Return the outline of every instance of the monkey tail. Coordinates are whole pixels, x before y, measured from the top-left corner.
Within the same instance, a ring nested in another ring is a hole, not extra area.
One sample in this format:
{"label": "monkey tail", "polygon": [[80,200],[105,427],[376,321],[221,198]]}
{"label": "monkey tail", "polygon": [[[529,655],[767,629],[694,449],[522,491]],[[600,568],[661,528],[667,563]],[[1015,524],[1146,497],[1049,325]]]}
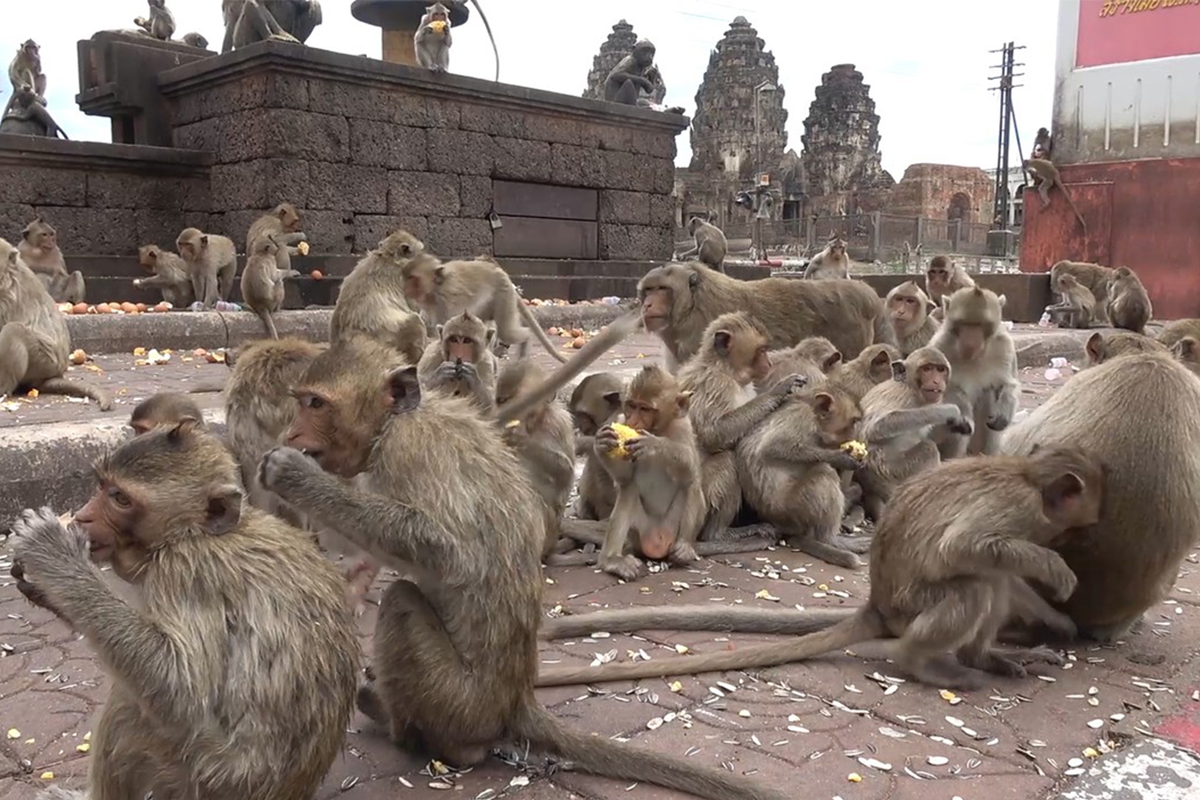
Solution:
{"label": "monkey tail", "polygon": [[480,17],[484,24],[493,48],[495,61],[495,81],[499,82],[500,66],[500,62],[498,48],[488,20],[478,0],[470,0],[479,13]]}
{"label": "monkey tail", "polygon": [[578,765],[584,771],[618,780],[642,781],[710,800],[789,800],[795,794],[759,786],[733,773],[702,766],[680,757],[646,751],[599,736],[588,735],[565,725],[545,709],[535,703],[531,696],[517,712],[512,732],[516,738],[528,739],[534,744]]}
{"label": "monkey tail", "polygon": [[47,379],[38,386],[40,392],[75,397],[90,398],[97,402],[101,411],[110,411],[113,406],[113,399],[110,393],[105,390],[86,384],[74,382],[63,377]]}
{"label": "monkey tail", "polygon": [[[559,368],[541,385],[528,394],[518,398],[509,404],[498,414],[497,421],[502,424],[519,418],[530,409],[555,394],[605,352],[634,332],[641,324],[641,316],[639,311],[621,316],[587,343],[565,364]],[[519,308],[525,308],[522,303]]]}
{"label": "monkey tail", "polygon": [[584,684],[676,675],[749,669],[755,667],[777,666],[802,660],[886,635],[887,631],[878,615],[865,606],[828,628],[783,642],[751,646],[734,651],[709,653],[692,657],[607,664],[596,667],[558,667],[540,671],[535,685],[539,687]]}
{"label": "monkey tail", "polygon": [[614,633],[644,630],[710,631],[803,635],[826,629],[858,613],[850,609],[824,609],[805,611],[782,609],[731,607],[714,607],[708,604],[676,607],[645,607],[613,609],[544,620],[538,635],[546,640],[588,635],[598,631]]}
{"label": "monkey tail", "polygon": [[563,354],[556,349],[553,343],[548,337],[527,306],[518,297],[517,302],[517,306],[524,320],[535,336],[548,352],[561,363],[565,363],[567,359]]}

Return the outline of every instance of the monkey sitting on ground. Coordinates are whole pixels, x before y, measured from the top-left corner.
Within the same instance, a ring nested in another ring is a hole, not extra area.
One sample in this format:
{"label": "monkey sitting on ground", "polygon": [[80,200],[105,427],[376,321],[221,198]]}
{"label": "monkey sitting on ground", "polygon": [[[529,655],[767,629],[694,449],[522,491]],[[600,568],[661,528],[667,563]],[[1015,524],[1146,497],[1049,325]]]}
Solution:
{"label": "monkey sitting on ground", "polygon": [[1018,364],[1015,346],[1001,320],[1006,297],[976,286],[958,291],[942,300],[946,319],[930,344],[945,354],[951,365],[950,387],[946,399],[958,405],[976,429],[972,437],[949,435],[939,448],[943,458],[959,457],[964,454],[993,454],[999,451],[999,433],[1010,425],[1018,408],[1019,392]]}
{"label": "monkey sitting on ground", "polygon": [[423,388],[430,390],[438,389],[456,397],[468,397],[481,411],[490,412],[495,405],[497,360],[491,348],[495,331],[484,325],[480,319],[468,311],[437,327],[438,339],[427,346],[418,364],[418,376]]}
{"label": "monkey sitting on ground", "polygon": [[188,266],[196,301],[202,302],[206,308],[213,308],[218,300],[228,300],[233,287],[237,268],[237,257],[235,243],[228,237],[205,233],[195,228],[185,228],[176,239],[176,249]]}
{"label": "monkey sitting on ground", "polygon": [[1093,294],[1095,301],[1093,316],[1095,321],[1102,325],[1108,325],[1107,304],[1107,289],[1114,270],[1097,264],[1062,260],[1053,265],[1050,272],[1050,287],[1057,287],[1060,279],[1065,274],[1070,275]]}
{"label": "monkey sitting on ground", "polygon": [[[297,393],[301,407],[288,438],[293,447],[268,452],[259,472],[264,485],[404,573],[383,595],[376,627],[372,682],[359,688],[358,708],[390,732],[393,742],[463,768],[481,762],[499,741],[526,739],[585,770],[613,778],[646,781],[713,800],[783,800],[786,794],[754,786],[746,778],[570,730],[537,703],[533,690],[538,661],[537,640],[543,579],[538,558],[545,539],[539,501],[514,452],[503,443],[501,427],[480,415],[466,399],[422,393],[414,366],[382,373],[372,353],[356,352],[357,340],[347,340],[314,361]],[[366,491],[354,489],[335,476],[351,477],[365,471]],[[583,350],[551,378],[549,388],[580,359]],[[517,399],[509,408],[521,412],[528,405]]]}
{"label": "monkey sitting on ground", "polygon": [[[187,421],[136,437],[97,463],[98,489],[67,529],[48,509],[25,512],[14,526],[13,575],[22,594],[85,635],[110,677],[110,692],[94,734],[87,798],[138,798],[177,789],[192,797],[285,800],[312,796],[340,751],[352,714],[360,647],[345,605],[341,579],[315,549],[286,524],[243,504],[232,457],[218,440]],[[126,602],[106,583],[99,566],[106,564],[138,594],[137,603]],[[57,789],[54,797],[85,797]]]}
{"label": "monkey sitting on ground", "polygon": [[[503,427],[504,442],[517,453],[541,502],[544,520],[545,541],[541,556],[546,557],[554,550],[560,538],[562,518],[569,500],[575,477],[575,443],[571,417],[565,408],[553,397],[549,397]],[[546,381],[544,373],[527,358],[508,364],[497,378],[495,388],[495,403],[500,414],[516,397],[529,394]]]}
{"label": "monkey sitting on ground", "polygon": [[86,294],[84,277],[80,271],[68,273],[63,254],[57,243],[56,230],[39,216],[25,227],[18,248],[22,260],[40,279],[56,302],[68,302],[74,304],[84,302]]}
{"label": "monkey sitting on ground", "polygon": [[1107,303],[1107,315],[1112,325],[1138,333],[1144,333],[1145,326],[1152,317],[1152,305],[1147,291],[1134,271],[1126,267],[1119,267],[1114,270],[1109,280],[1106,291]]}
{"label": "monkey sitting on ground", "polygon": [[95,399],[101,411],[110,411],[114,405],[111,395],[105,390],[65,378],[70,351],[70,335],[64,317],[42,283],[24,263],[17,249],[0,238],[0,397],[13,394],[19,388],[35,389],[44,394],[56,394]]}
{"label": "monkey sitting on ground", "polygon": [[689,220],[687,227],[689,234],[694,237],[694,247],[676,256],[675,260],[680,261],[693,258],[722,273],[726,272],[724,262],[728,252],[728,244],[725,236],[721,229],[697,216],[692,216]]}
{"label": "monkey sitting on ground", "polygon": [[1200,524],[1200,464],[1190,443],[1200,441],[1200,382],[1166,352],[1134,352],[1078,372],[1039,407],[1004,434],[1003,453],[1027,456],[1035,447],[1072,446],[1082,447],[1103,461],[1107,468],[1107,491],[1101,520],[1076,532],[1054,548],[1079,578],[1079,585],[1063,607],[1084,635],[1107,642],[1121,639],[1148,609],[1158,604],[1176,580],[1182,560],[1193,550]]}
{"label": "monkey sitting on ground", "polygon": [[378,248],[367,253],[343,281],[331,319],[330,342],[335,343],[350,336],[359,335],[366,336],[401,353],[410,364],[417,364],[425,353],[426,327],[419,315],[412,310],[405,296],[403,268],[414,259],[435,259],[425,254],[423,242],[405,231],[396,231],[384,238]]}
{"label": "monkey sitting on ground", "polygon": [[939,307],[920,288],[915,281],[906,281],[888,292],[885,302],[891,322],[896,334],[898,346],[902,356],[906,357],[916,350],[928,345],[938,328],[938,322],[930,315]]}
{"label": "monkey sitting on ground", "polygon": [[185,395],[174,393],[157,393],[139,403],[132,412],[129,423],[135,435],[143,435],[158,427],[166,425],[173,428],[185,419],[191,419],[197,429],[204,429],[203,414],[194,401]]}
{"label": "monkey sitting on ground", "polygon": [[1121,331],[1107,334],[1098,331],[1090,336],[1085,346],[1085,354],[1089,366],[1095,366],[1122,355],[1132,353],[1169,352],[1170,348],[1158,341],[1142,334]]}
{"label": "monkey sitting on ground", "polygon": [[1032,173],[1034,179],[1033,186],[1039,193],[1043,207],[1047,207],[1050,202],[1049,191],[1057,187],[1067,201],[1076,217],[1085,235],[1087,234],[1087,227],[1086,223],[1061,179],[1059,171],[1051,161],[1039,158],[1031,158],[1023,162],[1025,169]]}
{"label": "monkey sitting on ground", "polygon": [[616,485],[603,465],[603,456],[597,453],[594,446],[595,437],[599,430],[613,421],[623,408],[624,381],[617,374],[602,372],[587,376],[574,389],[568,404],[576,429],[576,455],[582,455],[585,461],[579,483],[574,513],[580,520],[608,520],[616,501]]}
{"label": "monkey sitting on ground", "polygon": [[149,18],[136,18],[133,22],[147,34],[154,38],[164,41],[170,41],[176,29],[175,19],[171,11],[166,7],[165,0],[148,0],[149,8]]}
{"label": "monkey sitting on ground", "polygon": [[1046,307],[1046,311],[1060,326],[1081,329],[1091,328],[1096,301],[1092,292],[1080,283],[1072,275],[1063,273],[1053,285],[1062,298],[1060,302]]}
{"label": "monkey sitting on ground", "polygon": [[281,309],[285,293],[284,279],[297,278],[301,275],[294,269],[283,270],[279,268],[278,253],[287,248],[269,234],[255,240],[254,250],[248,257],[241,279],[241,290],[244,303],[260,317],[271,339],[279,339],[273,315]]}
{"label": "monkey sitting on ground", "polygon": [[417,62],[420,66],[437,73],[447,72],[449,68],[449,56],[452,45],[451,24],[448,10],[441,2],[436,2],[426,8],[414,36],[414,46]]}
{"label": "monkey sitting on ground", "polygon": [[863,417],[861,439],[869,448],[866,462],[856,475],[862,488],[862,503],[867,515],[877,522],[882,518],[884,509],[896,486],[916,474],[937,465],[940,460],[938,449],[931,436],[939,427],[969,437],[973,432],[973,425],[958,406],[943,401],[951,375],[950,362],[937,348],[923,347],[914,351],[904,360],[891,364],[895,379],[878,384],[865,394],[861,402]]}
{"label": "monkey sitting on ground", "polygon": [[187,263],[178,255],[162,249],[152,243],[139,248],[139,264],[154,275],[149,278],[138,278],[133,280],[133,287],[138,288],[157,288],[161,291],[163,299],[176,308],[185,308],[191,305],[194,300],[194,292],[191,277]]}
{"label": "monkey sitting on ground", "polygon": [[245,251],[248,257],[257,251],[256,245],[260,238],[272,237],[278,248],[276,254],[278,270],[285,272],[291,271],[291,256],[298,252],[297,246],[308,239],[301,229],[302,218],[291,203],[282,203],[257,219],[248,230]]}
{"label": "monkey sitting on ground", "polygon": [[401,264],[405,297],[416,304],[434,324],[443,324],[454,316],[469,310],[485,321],[496,321],[498,341],[506,345],[519,345],[522,358],[528,353],[528,342],[531,332],[556,360],[564,363],[567,359],[552,343],[520,296],[507,273],[495,261],[485,257],[475,259],[444,262],[426,254],[420,254]]}
{"label": "monkey sitting on ground", "polygon": [[939,323],[944,319],[943,298],[950,295],[963,288],[973,288],[977,284],[961,265],[953,262],[946,256],[940,255],[932,258],[926,270],[925,283],[925,291],[929,298],[937,307],[930,314]]}
{"label": "monkey sitting on ground", "polygon": [[1045,648],[1006,650],[996,646],[997,633],[1014,618],[1037,621],[1068,635],[1075,627],[1034,592],[1025,579],[1043,584],[1057,600],[1065,600],[1076,587],[1076,575],[1049,546],[1065,535],[1071,542],[1085,537],[1071,531],[1099,520],[1107,482],[1103,463],[1083,449],[1063,446],[1041,448],[1024,457],[978,457],[946,463],[917,475],[900,486],[877,529],[871,550],[869,601],[860,608],[770,614],[770,609],[746,609],[730,615],[730,609],[701,607],[604,612],[560,620],[543,636],[558,636],[587,622],[609,631],[629,630],[633,623],[668,630],[682,620],[687,629],[750,629],[809,634],[786,641],[682,658],[606,664],[596,668],[556,667],[540,671],[538,686],[561,685],[747,669],[791,663],[884,637],[899,638],[892,657],[905,672],[928,686],[973,689],[988,685],[996,676],[1025,677],[1027,662],[1064,663],[1062,658]]}
{"label": "monkey sitting on ground", "polygon": [[828,243],[824,250],[812,258],[807,265],[804,275],[804,279],[815,280],[838,279],[850,279],[850,260],[846,252],[846,242],[839,237],[835,236]]}

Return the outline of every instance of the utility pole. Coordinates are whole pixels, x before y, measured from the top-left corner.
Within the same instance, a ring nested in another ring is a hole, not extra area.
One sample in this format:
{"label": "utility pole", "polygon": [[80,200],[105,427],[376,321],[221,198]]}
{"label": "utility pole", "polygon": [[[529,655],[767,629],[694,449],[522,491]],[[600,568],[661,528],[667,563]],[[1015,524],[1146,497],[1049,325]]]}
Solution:
{"label": "utility pole", "polygon": [[1006,255],[1011,249],[1012,234],[1008,231],[1010,218],[1010,202],[1008,190],[1008,177],[1010,153],[1010,143],[1015,117],[1012,101],[1012,90],[1021,85],[1013,83],[1015,78],[1022,77],[1024,73],[1016,73],[1015,69],[1025,64],[1015,62],[1015,50],[1026,48],[1008,41],[1000,50],[989,51],[1001,54],[1001,63],[991,68],[1000,70],[1000,75],[989,76],[989,81],[997,81],[997,85],[989,87],[989,91],[997,91],[1000,97],[997,156],[992,224],[992,230],[989,234],[989,250],[994,255]]}

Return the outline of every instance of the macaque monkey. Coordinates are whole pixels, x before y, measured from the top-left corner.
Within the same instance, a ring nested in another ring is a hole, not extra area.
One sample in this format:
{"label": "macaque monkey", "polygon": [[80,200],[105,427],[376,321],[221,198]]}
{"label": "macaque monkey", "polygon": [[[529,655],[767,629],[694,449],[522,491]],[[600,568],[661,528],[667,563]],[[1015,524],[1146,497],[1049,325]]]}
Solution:
{"label": "macaque monkey", "polygon": [[0,120],[0,133],[53,138],[60,136],[67,141],[69,137],[37,97],[33,90],[23,86],[14,89],[8,109]]}
{"label": "macaque monkey", "polygon": [[1056,282],[1055,288],[1062,298],[1060,302],[1046,307],[1046,311],[1063,327],[1086,329],[1091,327],[1096,300],[1092,292],[1080,283],[1072,275],[1063,273]]}
{"label": "macaque monkey", "polygon": [[[542,556],[546,557],[555,549],[561,534],[562,518],[568,504],[575,477],[575,443],[571,415],[553,396],[524,412],[519,418],[507,423],[503,429],[503,441],[516,452],[525,468],[543,508],[545,539]],[[508,363],[495,381],[495,401],[497,409],[502,412],[516,397],[530,393],[545,382],[545,374],[527,358]]]}
{"label": "macaque monkey", "polygon": [[1156,339],[1165,346],[1169,348],[1185,337],[1190,337],[1200,339],[1200,319],[1192,319],[1175,320],[1166,324]]}
{"label": "macaque monkey", "polygon": [[298,252],[297,245],[307,240],[306,234],[301,229],[302,219],[293,205],[289,203],[282,203],[256,220],[248,230],[245,251],[248,257],[257,251],[256,245],[259,239],[272,236],[277,246],[276,254],[278,269],[285,273],[291,270],[291,256]]}
{"label": "macaque monkey", "polygon": [[1085,352],[1089,367],[1103,363],[1119,356],[1131,353],[1169,352],[1170,348],[1161,342],[1144,335],[1130,332],[1120,331],[1107,334],[1097,331],[1090,336],[1085,346]]}
{"label": "macaque monkey", "polygon": [[828,243],[824,250],[819,253],[809,261],[804,274],[804,278],[809,280],[850,279],[850,260],[846,252],[846,242],[836,235]]}
{"label": "macaque monkey", "polygon": [[160,426],[174,427],[186,419],[190,419],[197,429],[205,429],[202,412],[193,400],[185,395],[174,393],[157,393],[139,403],[133,410],[130,417],[129,425],[135,436],[143,435]]}
{"label": "macaque monkey", "polygon": [[185,308],[191,305],[194,300],[194,292],[189,267],[182,257],[174,253],[164,250],[153,244],[139,247],[139,264],[152,273],[152,277],[133,279],[134,288],[157,288],[161,291],[163,299],[176,308]]}
{"label": "macaque monkey", "polygon": [[632,106],[649,105],[650,99],[641,97],[642,93],[652,96],[656,87],[653,79],[657,71],[654,62],[656,51],[655,45],[648,40],[643,39],[636,42],[631,53],[620,61],[606,77],[603,89],[603,96],[606,101]]}
{"label": "macaque monkey", "polygon": [[277,255],[280,250],[286,250],[286,246],[276,241],[274,235],[266,235],[255,240],[254,250],[248,257],[241,279],[241,288],[243,300],[248,307],[258,315],[272,340],[279,338],[273,317],[282,307],[285,292],[284,279],[300,277],[300,273],[292,269],[284,271],[279,268]]}
{"label": "macaque monkey", "polygon": [[65,378],[70,351],[70,335],[63,316],[43,284],[24,263],[17,248],[0,238],[0,397],[14,394],[19,388],[36,389],[41,393],[91,398],[96,401],[101,411],[110,411],[114,405],[111,395],[105,390]]}
{"label": "macaque monkey", "polygon": [[1043,127],[1038,129],[1035,139],[1032,152],[1032,157],[1036,159],[1051,160],[1053,147],[1053,141],[1050,133],[1047,128]]}
{"label": "macaque monkey", "polygon": [[938,306],[930,314],[938,323],[944,319],[944,310],[941,306],[943,297],[948,296],[963,288],[972,288],[977,284],[961,265],[953,262],[946,256],[940,255],[932,258],[926,270],[925,291],[932,302]]}
{"label": "macaque monkey", "polygon": [[84,277],[80,271],[68,272],[62,252],[57,243],[56,230],[39,216],[25,227],[18,248],[22,260],[40,279],[56,302],[79,303],[85,301],[86,291]]}
{"label": "macaque monkey", "polygon": [[792,396],[740,441],[737,447],[737,472],[747,502],[765,522],[775,526],[787,539],[790,546],[829,563],[849,569],[862,565],[856,552],[864,552],[869,545],[841,537],[840,528],[846,501],[838,471],[853,471],[862,464],[839,446],[855,438],[861,416],[857,403],[843,391],[819,385]]}
{"label": "macaque monkey", "polygon": [[1039,194],[1044,208],[1049,205],[1050,200],[1049,193],[1051,189],[1057,187],[1067,201],[1076,217],[1085,235],[1087,234],[1087,227],[1086,223],[1061,179],[1059,171],[1051,161],[1039,158],[1032,158],[1024,161],[1024,167],[1034,176],[1034,186]]}
{"label": "macaque monkey", "polygon": [[[341,578],[320,553],[285,523],[243,505],[233,458],[221,442],[187,419],[174,426],[159,428],[130,440],[96,464],[98,489],[66,528],[49,509],[25,511],[15,525],[12,572],[23,595],[84,635],[109,675],[110,692],[93,735],[87,797],[132,799],[177,788],[190,797],[286,800],[313,796],[341,749],[353,709],[360,646],[347,611]],[[105,564],[138,595],[134,603],[117,594],[100,572]],[[86,794],[55,789],[51,797],[83,798]]]}
{"label": "macaque monkey", "polygon": [[1200,378],[1200,339],[1190,336],[1185,336],[1172,345],[1170,351],[1175,358],[1192,373]]}
{"label": "macaque monkey", "polygon": [[435,259],[425,254],[423,242],[405,231],[396,231],[384,238],[378,248],[367,253],[343,281],[331,319],[330,342],[335,343],[353,335],[365,336],[394,349],[405,357],[410,364],[417,364],[425,353],[426,327],[419,315],[412,310],[405,296],[403,268],[415,259]]}
{"label": "macaque monkey", "polygon": [[625,424],[639,432],[636,438],[624,441],[625,454],[614,452],[622,443],[610,423],[596,433],[594,449],[616,485],[617,495],[600,558],[601,570],[629,582],[646,574],[646,567],[638,557],[689,565],[698,559],[694,549],[706,512],[702,486],[700,457],[688,412],[691,393],[683,390],[673,376],[657,365],[646,365],[630,382],[624,402]]}
{"label": "macaque monkey", "polygon": [[207,308],[213,308],[218,300],[228,300],[233,287],[237,268],[237,257],[235,243],[228,237],[205,233],[195,228],[185,228],[176,239],[176,249],[187,265],[191,276],[194,296]]}
{"label": "macaque monkey", "polygon": [[867,462],[855,473],[862,488],[862,503],[866,514],[876,521],[882,519],[884,508],[896,486],[916,474],[937,465],[940,461],[937,445],[932,437],[936,430],[943,429],[970,437],[974,426],[957,405],[944,401],[951,374],[950,363],[944,354],[932,347],[920,347],[902,360],[891,363],[894,379],[878,384],[865,394],[861,402],[863,421],[860,436],[868,448]]}
{"label": "macaque monkey", "polygon": [[449,68],[449,58],[452,45],[451,24],[448,10],[441,2],[437,2],[427,7],[414,36],[414,48],[417,61],[419,65],[436,73],[447,72]]}
{"label": "macaque monkey", "polygon": [[484,325],[480,319],[468,311],[437,327],[438,340],[428,344],[418,363],[418,375],[423,388],[428,390],[439,389],[455,397],[468,397],[481,411],[490,412],[495,405],[496,391],[497,360],[491,348],[494,331]]}
{"label": "macaque monkey", "polygon": [[1117,357],[1077,373],[1039,407],[1004,434],[1003,453],[1022,457],[1037,447],[1078,446],[1102,460],[1107,468],[1107,489],[1102,517],[1053,547],[1079,579],[1079,586],[1062,607],[1086,637],[1112,642],[1125,636],[1146,610],[1158,605],[1176,580],[1183,559],[1193,550],[1200,525],[1200,464],[1190,443],[1200,441],[1200,381],[1166,352],[1137,352]]}
{"label": "macaque monkey", "polygon": [[134,23],[146,33],[154,38],[164,41],[170,41],[176,29],[176,24],[172,12],[168,9],[164,0],[148,0],[149,8],[149,18],[135,18]]}
{"label": "macaque monkey", "polygon": [[842,364],[842,355],[827,338],[817,336],[804,338],[793,347],[770,351],[768,355],[771,362],[771,369],[765,379],[755,381],[755,389],[761,393],[770,389],[788,375],[799,375],[805,379],[807,387],[811,388],[826,381]]}
{"label": "macaque monkey", "polygon": [[803,281],[777,277],[743,282],[695,262],[667,264],[650,270],[639,283],[638,294],[646,329],[662,338],[667,366],[672,372],[698,352],[709,324],[724,313],[749,310],[770,337],[770,348],[789,348],[807,336],[826,335],[844,357],[853,358],[874,341],[894,342],[894,334],[886,317],[882,299],[864,281]]}
{"label": "macaque monkey", "polygon": [[47,105],[46,96],[47,80],[42,68],[39,45],[33,40],[29,39],[19,46],[16,53],[8,68],[8,75],[13,94],[5,109],[4,116],[14,108],[19,90],[26,89],[32,93],[32,100],[44,107]]}
{"label": "macaque monkey", "polygon": [[315,29],[324,20],[319,0],[223,0],[222,9],[225,32],[222,53],[268,39],[301,44],[305,43]]}
{"label": "macaque monkey", "polygon": [[[504,444],[502,427],[480,415],[466,399],[421,391],[414,366],[383,372],[374,353],[359,349],[366,340],[352,339],[340,342],[313,363],[297,391],[300,411],[287,437],[291,446],[267,453],[259,472],[264,485],[403,573],[385,592],[379,609],[371,681],[359,688],[358,708],[390,732],[395,743],[411,749],[418,744],[431,756],[463,768],[482,762],[498,742],[524,740],[590,772],[614,778],[646,781],[713,800],[783,800],[788,794],[756,786],[745,778],[569,729],[537,703],[533,690],[538,668],[537,631],[541,614],[542,575],[538,561],[545,539],[540,503],[514,451]],[[335,476],[352,478],[363,472],[360,490]],[[582,351],[554,375],[562,374],[579,361]]]}
{"label": "macaque monkey", "polygon": [[1050,272],[1050,284],[1054,292],[1061,277],[1065,274],[1071,275],[1081,285],[1091,291],[1095,299],[1094,320],[1101,325],[1108,325],[1107,304],[1108,283],[1112,276],[1114,270],[1097,264],[1062,260],[1053,265]]}
{"label": "macaque monkey", "polygon": [[930,315],[938,307],[914,281],[907,281],[895,287],[887,294],[885,302],[901,354],[906,357],[916,350],[928,345],[938,328],[938,322]]}
{"label": "macaque monkey", "polygon": [[695,246],[677,256],[675,260],[684,260],[693,258],[722,273],[726,272],[724,265],[724,260],[728,252],[727,240],[721,229],[697,216],[691,216],[687,226],[689,234],[694,237]]}
{"label": "macaque monkey", "polygon": [[208,40],[203,35],[193,32],[184,35],[182,38],[182,42],[187,45],[201,49],[207,49],[209,44]]}
{"label": "macaque monkey", "polygon": [[550,340],[520,296],[507,273],[494,261],[488,258],[442,262],[431,256],[422,254],[401,264],[405,297],[416,305],[436,324],[443,324],[454,316],[469,310],[485,321],[496,321],[498,340],[506,345],[519,344],[522,356],[526,355],[531,332],[556,360],[564,363],[567,359]]}
{"label": "macaque monkey", "polygon": [[875,344],[867,347],[855,358],[849,361],[840,361],[827,375],[827,385],[843,391],[856,403],[877,385],[893,378],[892,363],[903,358],[898,348],[887,344]]}
{"label": "macaque monkey", "polygon": [[772,368],[767,348],[768,336],[746,311],[719,316],[707,329],[705,341],[697,355],[681,368],[678,377],[680,389],[689,395],[688,413],[700,452],[702,490],[707,509],[699,540],[708,541],[724,539],[741,506],[742,494],[738,479],[735,452],[738,442],[784,403],[793,390],[805,385],[806,379],[796,374],[780,379],[768,392],[756,396],[753,383],[766,377]]}
{"label": "macaque monkey", "polygon": [[1119,267],[1114,270],[1107,287],[1107,315],[1112,325],[1138,333],[1143,333],[1145,326],[1152,317],[1152,305],[1147,291],[1134,271],[1126,267]]}
{"label": "macaque monkey", "polygon": [[653,620],[652,627],[696,629],[748,629],[789,632],[784,620],[793,618],[792,632],[807,633],[797,639],[681,658],[605,664],[597,668],[554,667],[540,671],[538,686],[562,685],[748,669],[792,663],[882,638],[899,638],[891,657],[904,672],[929,686],[977,689],[994,682],[994,676],[1025,677],[1028,662],[1064,663],[1059,656],[1045,648],[1010,650],[996,646],[999,631],[1013,619],[1036,620],[1065,635],[1075,627],[1031,589],[1026,579],[1044,586],[1058,602],[1067,599],[1077,585],[1069,564],[1049,547],[1065,535],[1068,542],[1087,538],[1070,530],[1097,523],[1107,484],[1103,463],[1085,450],[1068,446],[1043,447],[1026,456],[968,458],[943,464],[915,476],[900,486],[877,528],[871,548],[869,598],[862,608],[774,613],[769,609],[735,610],[709,607],[621,610],[558,620],[549,636],[590,623],[615,632]]}
{"label": "macaque monkey", "polygon": [[951,376],[946,401],[956,403],[975,427],[973,438],[956,435],[947,436],[940,448],[943,459],[965,454],[993,454],[999,452],[999,433],[1010,425],[1018,408],[1019,393],[1018,362],[1014,343],[1001,322],[1001,313],[1006,301],[1006,297],[977,286],[960,290],[944,298],[945,321],[930,344],[945,354],[951,365]]}
{"label": "macaque monkey", "polygon": [[616,501],[616,485],[603,464],[604,455],[596,453],[594,445],[595,437],[599,430],[614,420],[623,407],[624,382],[617,374],[602,372],[587,376],[574,389],[568,404],[576,429],[576,455],[582,455],[585,461],[579,484],[574,513],[580,520],[608,520]]}

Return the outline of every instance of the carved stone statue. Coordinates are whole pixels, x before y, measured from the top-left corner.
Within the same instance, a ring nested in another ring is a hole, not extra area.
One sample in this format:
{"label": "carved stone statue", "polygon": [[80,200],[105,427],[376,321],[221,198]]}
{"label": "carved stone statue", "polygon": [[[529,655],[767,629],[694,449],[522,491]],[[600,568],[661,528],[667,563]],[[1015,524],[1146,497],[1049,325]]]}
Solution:
{"label": "carved stone statue", "polygon": [[666,91],[660,72],[654,62],[656,47],[648,40],[642,39],[635,43],[632,54],[622,59],[607,77],[604,87],[604,97],[607,101],[681,114],[685,111],[682,107],[663,108],[660,104]]}
{"label": "carved stone statue", "polygon": [[225,27],[225,34],[222,53],[268,39],[304,44],[323,19],[320,3],[316,0],[223,0],[222,8]]}

